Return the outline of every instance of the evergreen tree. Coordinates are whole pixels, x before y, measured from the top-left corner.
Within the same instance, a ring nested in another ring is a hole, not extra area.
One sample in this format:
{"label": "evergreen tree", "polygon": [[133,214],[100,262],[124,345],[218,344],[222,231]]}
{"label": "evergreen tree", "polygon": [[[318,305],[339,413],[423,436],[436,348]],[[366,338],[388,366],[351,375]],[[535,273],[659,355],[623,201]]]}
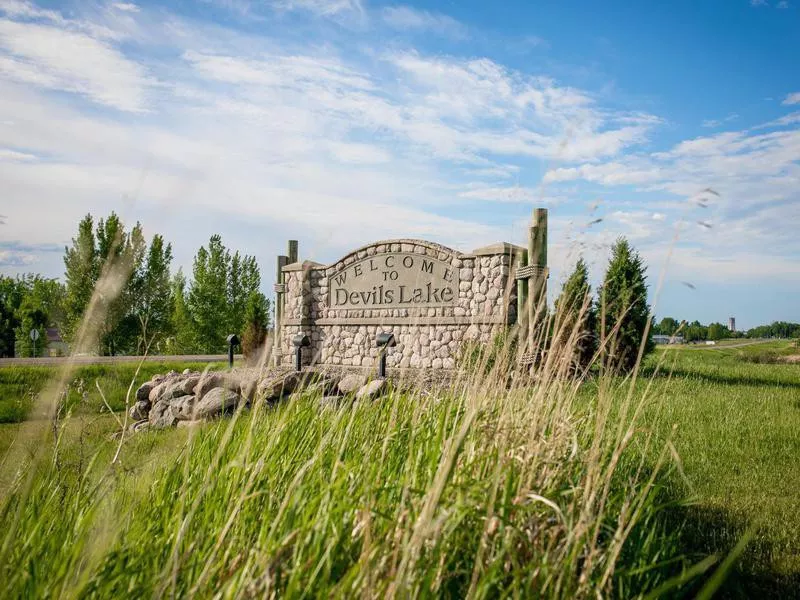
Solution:
{"label": "evergreen tree", "polygon": [[569,345],[571,370],[585,371],[590,365],[597,349],[596,336],[596,310],[592,301],[587,267],[585,261],[581,258],[577,262],[574,270],[563,286],[562,291],[555,304],[557,336],[560,348]]}
{"label": "evergreen tree", "polygon": [[608,368],[623,373],[629,372],[635,367],[643,336],[647,335],[643,350],[643,356],[653,350],[654,344],[647,328],[650,317],[650,308],[647,302],[647,289],[644,263],[625,238],[619,238],[613,247],[600,296],[600,336],[603,347],[604,365]]}

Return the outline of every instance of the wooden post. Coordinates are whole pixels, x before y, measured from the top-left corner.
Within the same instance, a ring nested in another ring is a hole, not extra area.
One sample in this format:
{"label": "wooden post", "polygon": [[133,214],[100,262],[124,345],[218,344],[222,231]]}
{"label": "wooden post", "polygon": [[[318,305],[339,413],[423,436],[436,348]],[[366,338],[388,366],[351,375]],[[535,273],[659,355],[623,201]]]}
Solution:
{"label": "wooden post", "polygon": [[[521,335],[525,335],[527,324],[528,308],[527,310],[528,290],[528,279],[517,277],[517,321]],[[519,269],[528,265],[528,253],[526,249],[514,256],[515,265],[515,269]]]}
{"label": "wooden post", "polygon": [[281,346],[282,324],[284,310],[285,286],[285,277],[282,268],[289,264],[288,257],[280,254],[277,258],[276,269],[276,283],[274,287],[275,295],[275,321],[273,347],[272,351],[273,363],[276,367],[281,364]]}
{"label": "wooden post", "polygon": [[529,266],[533,266],[529,289],[530,300],[528,306],[528,318],[531,325],[535,323],[546,305],[547,257],[547,244],[548,210],[543,208],[538,208],[534,210],[533,220],[529,232],[528,254]]}
{"label": "wooden post", "polygon": [[287,246],[287,255],[281,255],[277,257],[277,265],[276,282],[274,289],[276,294],[275,315],[276,320],[275,327],[275,337],[273,343],[273,362],[275,366],[281,365],[281,348],[282,322],[285,310],[286,284],[285,276],[283,272],[283,267],[298,261],[298,240],[289,240]]}

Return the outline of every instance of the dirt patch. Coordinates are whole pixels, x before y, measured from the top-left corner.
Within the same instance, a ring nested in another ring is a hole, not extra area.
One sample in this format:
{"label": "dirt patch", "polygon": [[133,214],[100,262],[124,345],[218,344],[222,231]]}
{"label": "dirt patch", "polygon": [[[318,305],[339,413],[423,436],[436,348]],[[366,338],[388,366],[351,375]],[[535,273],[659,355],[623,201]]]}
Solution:
{"label": "dirt patch", "polygon": [[800,354],[793,354],[795,355],[790,355],[782,357],[781,358],[781,362],[787,363],[790,364],[800,364]]}

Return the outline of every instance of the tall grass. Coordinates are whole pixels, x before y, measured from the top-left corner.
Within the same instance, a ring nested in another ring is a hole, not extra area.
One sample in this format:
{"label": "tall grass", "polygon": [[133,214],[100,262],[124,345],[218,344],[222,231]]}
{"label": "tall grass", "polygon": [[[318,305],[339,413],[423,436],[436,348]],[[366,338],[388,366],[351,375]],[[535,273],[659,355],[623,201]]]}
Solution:
{"label": "tall grass", "polygon": [[[626,597],[678,584],[664,567],[675,561],[674,534],[657,526],[659,472],[669,457],[669,446],[651,449],[653,437],[637,425],[649,391],[635,392],[634,380],[602,375],[589,398],[582,391],[582,374],[571,369],[577,331],[556,334],[559,343],[546,350],[519,343],[510,351],[489,351],[460,372],[448,391],[396,389],[375,403],[346,403],[338,408],[321,408],[319,396],[301,393],[274,409],[259,403],[231,418],[185,432],[155,432],[102,442],[90,458],[76,450],[71,420],[55,394],[49,397],[51,418],[41,426],[39,447],[23,464],[3,464],[19,473],[2,507],[3,534],[0,549],[0,585],[6,597],[235,596],[494,597],[504,595],[567,598],[607,596]],[[542,357],[532,375],[518,370],[520,353]]]}

